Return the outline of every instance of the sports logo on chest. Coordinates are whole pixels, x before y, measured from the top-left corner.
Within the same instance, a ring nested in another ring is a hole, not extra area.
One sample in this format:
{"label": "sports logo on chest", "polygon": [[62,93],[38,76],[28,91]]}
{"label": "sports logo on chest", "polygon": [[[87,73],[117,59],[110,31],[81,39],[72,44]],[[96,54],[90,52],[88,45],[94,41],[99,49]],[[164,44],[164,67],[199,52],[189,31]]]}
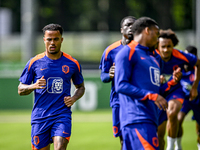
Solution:
{"label": "sports logo on chest", "polygon": [[69,67],[67,65],[63,65],[62,68],[62,73],[63,71],[66,75],[69,71]]}
{"label": "sports logo on chest", "polygon": [[160,86],[160,70],[157,68],[151,66],[149,69],[150,73],[150,77],[152,84],[157,85],[155,86]]}
{"label": "sports logo on chest", "polygon": [[63,79],[60,77],[51,77],[47,79],[47,88],[48,86],[47,92],[49,93],[58,94],[63,92]]}

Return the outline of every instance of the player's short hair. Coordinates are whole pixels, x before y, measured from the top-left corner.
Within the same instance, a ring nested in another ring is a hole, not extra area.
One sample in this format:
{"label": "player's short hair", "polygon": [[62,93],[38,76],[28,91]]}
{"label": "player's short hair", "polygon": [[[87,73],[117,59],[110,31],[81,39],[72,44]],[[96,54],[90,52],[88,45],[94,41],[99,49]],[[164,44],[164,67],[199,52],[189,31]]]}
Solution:
{"label": "player's short hair", "polygon": [[44,34],[46,33],[44,32],[48,30],[51,31],[55,31],[59,30],[59,31],[62,36],[63,31],[63,27],[62,29],[61,25],[57,24],[52,24],[54,23],[46,25],[43,29],[42,29]]}
{"label": "player's short hair", "polygon": [[151,28],[151,27],[156,25],[157,27],[158,25],[158,23],[154,20],[152,18],[146,17],[142,17],[138,19],[137,19],[133,25],[133,26],[132,30],[134,35],[138,35],[139,34],[147,27]]}
{"label": "player's short hair", "polygon": [[186,49],[188,52],[193,54],[197,56],[197,48],[195,46],[189,45],[186,47]]}
{"label": "player's short hair", "polygon": [[159,38],[164,38],[171,39],[174,46],[176,46],[177,45],[179,41],[175,33],[175,32],[170,29],[164,30],[161,29],[160,31],[160,35]]}
{"label": "player's short hair", "polygon": [[123,18],[120,23],[121,28],[122,28],[123,24],[126,19],[130,19],[129,18],[134,20],[135,22],[136,20],[137,19],[133,16],[127,16]]}

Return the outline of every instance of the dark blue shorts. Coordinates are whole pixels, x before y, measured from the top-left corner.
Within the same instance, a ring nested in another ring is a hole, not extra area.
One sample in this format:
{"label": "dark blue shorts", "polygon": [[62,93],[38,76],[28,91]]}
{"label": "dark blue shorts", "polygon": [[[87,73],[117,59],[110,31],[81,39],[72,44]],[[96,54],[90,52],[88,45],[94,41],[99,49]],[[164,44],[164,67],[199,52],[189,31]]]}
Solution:
{"label": "dark blue shorts", "polygon": [[200,126],[200,114],[199,116],[200,112],[200,102],[199,97],[197,97],[199,98],[192,101],[187,100],[189,99],[184,100],[184,102],[180,111],[184,112],[186,114],[186,116],[191,109],[193,111],[193,115],[192,119],[197,121],[197,122]]}
{"label": "dark blue shorts", "polygon": [[47,146],[48,145],[53,142],[52,137],[56,136],[60,136],[66,138],[69,142],[69,140],[71,133],[71,115],[69,116],[66,115],[66,117],[57,118],[56,120],[48,121],[40,123],[34,124],[32,124],[31,137],[32,144],[35,148],[40,149]]}
{"label": "dark blue shorts", "polygon": [[123,146],[123,150],[154,150],[159,150],[159,144],[157,134],[157,126],[153,124],[145,123],[139,123],[137,124],[131,124],[126,126],[122,128]]}
{"label": "dark blue shorts", "polygon": [[120,105],[116,105],[112,107],[112,114],[113,128],[113,133],[114,137],[122,136],[121,135],[120,125],[119,112],[120,110],[118,109],[120,109],[119,106]]}

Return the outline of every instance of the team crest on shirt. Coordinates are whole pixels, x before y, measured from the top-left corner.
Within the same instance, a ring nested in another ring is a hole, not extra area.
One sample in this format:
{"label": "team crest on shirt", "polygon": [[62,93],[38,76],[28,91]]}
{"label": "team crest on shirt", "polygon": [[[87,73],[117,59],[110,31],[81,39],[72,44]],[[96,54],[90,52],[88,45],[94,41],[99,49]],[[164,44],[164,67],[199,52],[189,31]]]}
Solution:
{"label": "team crest on shirt", "polygon": [[173,68],[173,70],[176,70],[179,66],[178,65],[174,65]]}
{"label": "team crest on shirt", "polygon": [[66,75],[69,71],[69,67],[67,65],[63,65],[62,68],[62,70]]}
{"label": "team crest on shirt", "polygon": [[160,70],[157,68],[151,66],[149,69],[150,71],[150,76],[151,82],[155,85],[160,86]]}
{"label": "team crest on shirt", "polygon": [[59,77],[51,77],[47,79],[47,84],[48,90],[47,88],[48,93],[51,93],[58,94],[63,92],[63,79]]}

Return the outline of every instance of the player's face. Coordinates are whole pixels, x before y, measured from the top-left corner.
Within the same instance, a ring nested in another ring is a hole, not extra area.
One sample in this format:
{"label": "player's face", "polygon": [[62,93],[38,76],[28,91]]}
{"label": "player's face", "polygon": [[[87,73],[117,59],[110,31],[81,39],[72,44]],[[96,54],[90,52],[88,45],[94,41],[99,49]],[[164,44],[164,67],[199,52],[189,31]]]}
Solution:
{"label": "player's face", "polygon": [[158,41],[159,33],[159,27],[157,26],[153,26],[149,28],[149,40],[150,38],[148,46],[151,48],[154,48],[156,45]]}
{"label": "player's face", "polygon": [[121,32],[123,36],[127,39],[131,39],[132,41],[133,37],[132,28],[133,24],[135,21],[135,20],[131,18],[126,18],[128,19],[125,19],[122,25]]}
{"label": "player's face", "polygon": [[163,60],[166,61],[170,60],[172,53],[173,48],[174,46],[172,40],[167,38],[159,38],[158,50],[160,51],[160,55]]}
{"label": "player's face", "polygon": [[46,50],[47,53],[52,54],[58,54],[56,53],[60,52],[60,50],[61,44],[63,40],[62,36],[59,31],[52,31],[48,30],[46,31],[45,32],[44,37],[43,39],[45,44]]}

